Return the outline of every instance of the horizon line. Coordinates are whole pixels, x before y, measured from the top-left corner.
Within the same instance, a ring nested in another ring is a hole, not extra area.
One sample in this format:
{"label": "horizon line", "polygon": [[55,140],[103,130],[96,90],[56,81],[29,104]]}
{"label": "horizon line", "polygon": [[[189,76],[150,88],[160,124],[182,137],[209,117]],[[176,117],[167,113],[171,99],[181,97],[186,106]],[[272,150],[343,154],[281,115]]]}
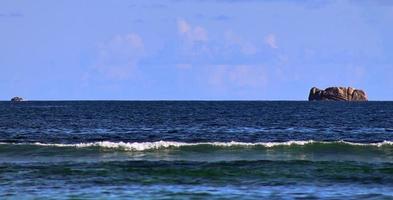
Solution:
{"label": "horizon line", "polygon": [[[60,101],[295,101],[299,102],[304,101],[310,101],[307,99],[35,99],[27,100],[27,99],[20,102],[34,102],[53,101],[53,102]],[[386,102],[393,101],[393,100],[368,100],[369,103],[370,102]],[[11,100],[8,100],[0,99],[0,102],[11,102]],[[367,102],[367,101],[341,101],[344,102]],[[326,101],[329,102],[341,102],[339,101]],[[316,101],[314,102],[318,102],[320,101]]]}

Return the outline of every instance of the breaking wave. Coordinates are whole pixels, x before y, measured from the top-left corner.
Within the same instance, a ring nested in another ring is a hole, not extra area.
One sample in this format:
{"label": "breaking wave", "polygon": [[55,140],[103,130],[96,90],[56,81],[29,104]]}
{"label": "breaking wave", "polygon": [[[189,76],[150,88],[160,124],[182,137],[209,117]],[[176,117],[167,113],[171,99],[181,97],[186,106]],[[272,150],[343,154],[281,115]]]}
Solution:
{"label": "breaking wave", "polygon": [[208,146],[213,148],[215,147],[224,148],[228,147],[245,148],[259,147],[264,148],[271,148],[283,146],[312,146],[316,145],[327,146],[338,145],[350,147],[360,146],[365,147],[378,147],[393,146],[393,141],[387,141],[371,143],[361,143],[342,141],[319,141],[310,140],[306,141],[297,141],[275,142],[261,142],[253,143],[230,141],[232,142],[206,142],[190,143],[184,142],[166,141],[144,142],[116,142],[104,141],[87,143],[69,144],[43,143],[0,143],[0,145],[22,145],[35,146],[64,147],[87,148],[93,147],[107,149],[116,149],[128,151],[142,151],[164,149],[171,148],[194,147]]}

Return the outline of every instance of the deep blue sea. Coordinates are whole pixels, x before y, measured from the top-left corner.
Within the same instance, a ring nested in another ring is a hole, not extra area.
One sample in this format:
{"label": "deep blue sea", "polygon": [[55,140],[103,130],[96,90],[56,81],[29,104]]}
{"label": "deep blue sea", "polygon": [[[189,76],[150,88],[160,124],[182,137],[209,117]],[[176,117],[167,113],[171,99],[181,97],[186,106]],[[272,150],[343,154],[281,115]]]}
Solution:
{"label": "deep blue sea", "polygon": [[0,199],[235,199],[393,199],[393,102],[348,102],[234,101],[47,101],[28,101],[18,103],[0,102]]}

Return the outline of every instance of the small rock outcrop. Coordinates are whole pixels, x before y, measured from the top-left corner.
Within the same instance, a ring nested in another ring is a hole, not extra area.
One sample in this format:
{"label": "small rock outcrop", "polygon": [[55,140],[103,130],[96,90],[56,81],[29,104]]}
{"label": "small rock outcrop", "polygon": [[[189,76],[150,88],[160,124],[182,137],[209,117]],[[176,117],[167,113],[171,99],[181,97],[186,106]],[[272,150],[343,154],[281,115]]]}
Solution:
{"label": "small rock outcrop", "polygon": [[11,100],[11,102],[19,102],[24,101],[24,99],[20,97],[13,97]]}
{"label": "small rock outcrop", "polygon": [[323,90],[313,87],[310,91],[308,100],[311,101],[363,101],[368,101],[366,93],[362,90],[358,89],[355,89],[351,87],[330,87]]}

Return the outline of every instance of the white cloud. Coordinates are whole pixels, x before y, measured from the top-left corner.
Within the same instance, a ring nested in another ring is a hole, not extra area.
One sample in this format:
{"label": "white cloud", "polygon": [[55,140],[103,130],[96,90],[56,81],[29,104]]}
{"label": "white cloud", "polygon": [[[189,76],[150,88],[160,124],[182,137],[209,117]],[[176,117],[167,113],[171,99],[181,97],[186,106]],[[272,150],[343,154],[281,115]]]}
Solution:
{"label": "white cloud", "polygon": [[144,48],[144,44],[142,39],[139,35],[134,33],[129,33],[131,34],[121,35],[117,35],[107,42],[103,44],[100,45],[101,50],[106,51],[110,51],[108,50],[115,51],[126,51],[143,50]]}
{"label": "white cloud", "polygon": [[209,71],[208,82],[209,84],[217,89],[221,90],[239,88],[260,88],[264,87],[267,83],[268,79],[267,78],[267,74],[265,70],[262,66],[256,65],[219,65],[217,66],[212,66]]}
{"label": "white cloud", "polygon": [[239,53],[246,56],[255,55],[258,53],[258,49],[256,45],[243,37],[237,34],[232,31],[225,31],[217,35],[213,40],[208,37],[208,30],[201,26],[196,26],[191,24],[183,19],[178,19],[177,24],[177,31],[179,35],[181,40],[179,52],[181,52],[176,55],[183,55],[188,56],[191,58],[196,58],[199,56],[206,60],[210,59],[210,60],[219,58],[230,57],[234,55],[239,56]]}
{"label": "white cloud", "polygon": [[143,49],[144,47],[144,45],[142,39],[139,35],[133,33],[131,34],[125,35],[123,38],[121,37],[118,38],[120,43],[124,42],[127,43],[131,46],[138,49]]}
{"label": "white cloud", "polygon": [[178,26],[178,31],[181,36],[185,39],[190,42],[203,42],[208,40],[208,36],[207,32],[203,27],[199,26],[194,26],[194,27],[188,23],[188,22],[183,19],[179,19],[177,22]]}
{"label": "white cloud", "polygon": [[270,34],[266,36],[264,40],[266,44],[270,47],[274,49],[277,49],[278,47],[276,40],[276,36],[274,34]]}
{"label": "white cloud", "polygon": [[229,45],[236,45],[240,47],[241,52],[247,55],[254,55],[257,51],[257,49],[254,44],[245,40],[231,31],[227,31],[225,34],[225,38]]}
{"label": "white cloud", "polygon": [[185,20],[181,19],[179,19],[177,23],[178,23],[178,29],[179,33],[184,34],[189,32],[191,28],[190,27],[190,26]]}
{"label": "white cloud", "polygon": [[134,33],[123,35],[117,35],[107,42],[100,45],[99,48],[99,52],[97,62],[94,68],[101,74],[108,78],[117,80],[121,80],[130,78],[136,71],[137,64],[139,60],[144,54],[144,44],[142,38],[138,34]]}

